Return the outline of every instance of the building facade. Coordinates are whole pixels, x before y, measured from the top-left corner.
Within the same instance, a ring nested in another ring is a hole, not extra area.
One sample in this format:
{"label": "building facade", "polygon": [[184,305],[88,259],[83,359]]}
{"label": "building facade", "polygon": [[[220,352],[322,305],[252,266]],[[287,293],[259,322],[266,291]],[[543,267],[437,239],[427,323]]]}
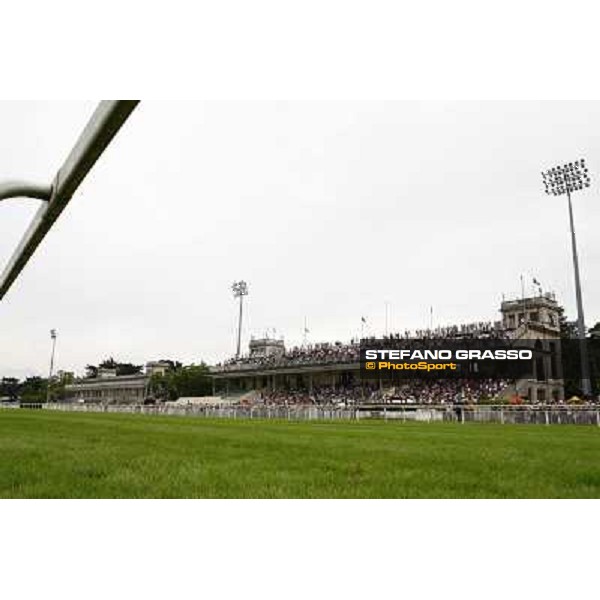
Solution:
{"label": "building facade", "polygon": [[[330,344],[321,352],[314,353],[315,359],[303,361],[300,352],[300,357],[287,353],[282,340],[265,339],[251,340],[248,357],[240,361],[233,361],[211,368],[214,395],[226,396],[251,392],[272,392],[301,389],[311,393],[314,387],[346,388],[359,385],[373,386],[373,381],[362,383],[360,372],[360,347],[358,342],[346,347],[348,351],[337,351],[336,346]],[[516,395],[531,403],[559,402],[564,400],[564,383],[562,377],[562,367],[559,320],[561,310],[552,293],[538,296],[502,302],[500,309],[501,321],[492,326],[492,333],[512,340],[530,340],[537,353],[532,376],[514,382],[507,394]],[[455,326],[456,333],[459,338],[463,328]]]}
{"label": "building facade", "polygon": [[148,396],[148,386],[152,375],[156,373],[164,374],[169,367],[168,363],[153,361],[146,364],[144,373],[132,375],[117,375],[116,369],[100,368],[96,377],[88,377],[76,380],[72,383],[65,386],[65,401],[70,402],[106,404],[141,404],[145,402]]}
{"label": "building facade", "polygon": [[532,377],[517,381],[515,385],[515,393],[533,403],[559,402],[564,401],[564,386],[560,334],[560,308],[553,294],[548,293],[540,296],[501,302],[502,325],[512,339],[521,340],[528,340],[536,351]]}

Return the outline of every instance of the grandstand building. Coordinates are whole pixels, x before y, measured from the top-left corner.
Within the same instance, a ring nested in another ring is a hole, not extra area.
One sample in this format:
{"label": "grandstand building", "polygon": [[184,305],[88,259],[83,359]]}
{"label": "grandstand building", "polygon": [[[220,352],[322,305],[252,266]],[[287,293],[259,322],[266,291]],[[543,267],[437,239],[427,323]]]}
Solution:
{"label": "grandstand building", "polygon": [[358,341],[347,346],[339,342],[333,344],[325,343],[312,345],[306,354],[296,349],[286,352],[283,340],[263,339],[253,339],[250,343],[248,357],[211,368],[216,395],[251,391],[306,390],[311,393],[315,387],[329,387],[333,389],[359,382],[360,368],[359,352],[360,348]]}
{"label": "grandstand building", "polygon": [[502,302],[501,308],[502,320],[502,325],[508,336],[513,339],[535,340],[535,348],[544,351],[534,362],[534,368],[533,379],[525,379],[515,382],[515,393],[534,403],[564,401],[564,389],[560,337],[560,308],[553,294],[548,293],[535,297]]}
{"label": "grandstand building", "polygon": [[[326,343],[287,350],[282,339],[251,339],[248,356],[231,359],[212,368],[214,394],[225,396],[237,395],[251,397],[253,393],[261,397],[297,397],[305,400],[317,397],[341,399],[347,398],[352,402],[380,402],[385,398],[394,398],[394,392],[386,392],[381,381],[360,381],[360,341],[354,339],[350,344]],[[459,325],[392,334],[392,339],[463,339],[467,338],[535,340],[535,347],[544,351],[541,358],[535,360],[533,377],[498,385],[489,385],[483,390],[483,384],[476,390],[459,390],[456,385],[448,386],[433,384],[421,388],[419,393],[427,397],[429,402],[444,401],[457,397],[475,401],[484,393],[491,395],[518,396],[529,403],[564,401],[564,388],[561,363],[559,329],[560,308],[553,294],[545,294],[534,297],[503,301],[500,308],[501,321]]]}
{"label": "grandstand building", "polygon": [[148,394],[148,386],[151,376],[155,373],[164,374],[170,365],[161,361],[147,362],[144,373],[129,375],[117,375],[116,369],[100,368],[96,377],[87,377],[76,380],[72,383],[65,386],[65,401],[70,402],[102,404],[140,404],[144,402]]}

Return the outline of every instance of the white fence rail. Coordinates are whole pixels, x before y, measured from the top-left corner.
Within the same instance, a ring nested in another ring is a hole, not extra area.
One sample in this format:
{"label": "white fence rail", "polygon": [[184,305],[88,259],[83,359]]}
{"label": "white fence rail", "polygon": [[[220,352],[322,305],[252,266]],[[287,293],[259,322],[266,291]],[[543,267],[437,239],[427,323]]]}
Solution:
{"label": "white fence rail", "polygon": [[314,420],[355,420],[374,419],[394,421],[447,422],[467,423],[472,422],[490,422],[502,424],[577,425],[591,425],[600,426],[600,406],[499,406],[413,405],[385,407],[331,408],[314,406],[302,407],[269,406],[237,407],[228,406],[212,407],[203,406],[137,405],[116,405],[52,403],[30,405],[24,408],[91,413],[118,413],[156,415],[187,416],[210,418],[293,420],[299,421]]}

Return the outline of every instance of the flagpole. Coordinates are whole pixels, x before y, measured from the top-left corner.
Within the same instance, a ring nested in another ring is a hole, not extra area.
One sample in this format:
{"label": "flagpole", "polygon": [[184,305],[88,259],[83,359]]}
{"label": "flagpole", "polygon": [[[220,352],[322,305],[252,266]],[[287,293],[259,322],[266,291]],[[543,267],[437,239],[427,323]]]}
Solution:
{"label": "flagpole", "polygon": [[389,333],[388,320],[388,315],[389,303],[387,302],[385,302],[385,334],[387,337]]}
{"label": "flagpole", "polygon": [[531,288],[532,292],[532,297],[535,298],[535,286],[537,282],[537,280],[532,276]]}
{"label": "flagpole", "polygon": [[[522,323],[518,321],[517,326],[519,326],[523,323],[527,322],[528,318],[527,303],[526,305],[525,296],[525,286],[523,274],[520,275],[521,283],[521,288],[522,308],[524,316]],[[518,315],[517,318],[518,320]]]}
{"label": "flagpole", "polygon": [[525,296],[525,292],[523,275],[521,273],[520,277],[521,285],[521,297],[524,302]]}

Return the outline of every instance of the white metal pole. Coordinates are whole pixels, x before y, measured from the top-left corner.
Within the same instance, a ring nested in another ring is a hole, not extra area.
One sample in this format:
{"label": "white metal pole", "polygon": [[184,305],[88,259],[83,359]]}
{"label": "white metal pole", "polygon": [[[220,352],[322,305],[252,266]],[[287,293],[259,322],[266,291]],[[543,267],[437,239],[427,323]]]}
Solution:
{"label": "white metal pole", "polygon": [[46,403],[49,404],[50,394],[50,386],[53,374],[54,361],[56,340],[56,330],[51,330],[52,347],[49,371],[49,375],[47,384]]}

